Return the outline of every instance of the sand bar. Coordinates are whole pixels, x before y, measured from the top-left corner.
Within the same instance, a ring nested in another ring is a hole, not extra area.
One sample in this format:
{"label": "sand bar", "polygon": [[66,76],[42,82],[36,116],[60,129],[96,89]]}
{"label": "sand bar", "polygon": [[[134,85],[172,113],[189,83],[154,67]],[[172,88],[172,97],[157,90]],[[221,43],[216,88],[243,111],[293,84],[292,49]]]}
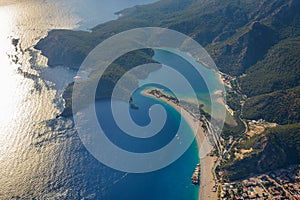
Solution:
{"label": "sand bar", "polygon": [[[201,162],[200,164],[201,170],[199,191],[198,200],[216,200],[217,198],[217,192],[213,192],[212,189],[215,185],[215,182],[212,170],[214,168],[214,164],[216,159],[216,157],[212,157],[208,155],[203,158],[201,158]],[[149,88],[147,89],[142,91],[141,93],[145,96],[158,99],[161,101],[166,103],[176,109],[187,122],[189,124],[195,135],[195,137],[198,147],[199,152],[199,156],[201,155],[200,150],[205,137],[206,137],[205,132],[202,127],[201,125],[202,125],[200,121],[194,118],[189,112],[184,109],[180,107],[181,106],[166,98],[164,97],[157,98],[159,97],[149,93],[153,90],[158,88]]]}

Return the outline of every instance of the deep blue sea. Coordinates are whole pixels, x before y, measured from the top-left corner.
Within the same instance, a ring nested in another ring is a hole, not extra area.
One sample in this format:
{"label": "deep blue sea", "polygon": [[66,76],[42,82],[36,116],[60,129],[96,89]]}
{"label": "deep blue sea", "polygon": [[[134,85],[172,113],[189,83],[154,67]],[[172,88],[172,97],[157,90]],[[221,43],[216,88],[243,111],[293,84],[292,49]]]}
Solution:
{"label": "deep blue sea", "polygon": [[[113,13],[122,9],[133,5],[153,2],[155,0],[112,0],[66,1],[30,0],[16,1],[2,0],[0,4],[0,17],[5,20],[0,25],[0,41],[1,45],[0,52],[1,75],[0,84],[1,91],[0,118],[0,199],[68,199],[99,199],[104,200],[127,199],[141,199],[145,200],[162,199],[186,200],[197,199],[198,193],[198,187],[191,184],[190,178],[196,165],[199,161],[196,143],[194,142],[181,158],[169,166],[158,171],[144,174],[130,174],[114,170],[102,164],[89,153],[82,143],[75,129],[71,119],[61,118],[54,118],[61,112],[62,104],[61,94],[64,88],[75,77],[75,72],[59,66],[51,68],[46,67],[46,60],[39,52],[34,49],[34,45],[52,29],[87,29],[97,24],[116,18]],[[134,98],[140,109],[131,111],[133,119],[139,124],[146,125],[149,121],[147,108],[154,103],[162,104],[166,109],[168,114],[168,122],[162,133],[169,133],[161,136],[155,140],[142,143],[142,150],[121,140],[114,138],[116,127],[109,122],[107,128],[112,135],[112,140],[131,151],[149,151],[161,147],[173,137],[172,133],[176,128],[181,116],[175,110],[161,102],[146,98],[136,92]],[[162,51],[157,51],[154,58],[166,64],[185,65],[182,61],[175,62],[173,57]],[[100,114],[102,109],[108,109],[110,105],[108,101],[97,102]],[[145,81],[150,81],[155,77],[159,77],[160,71],[153,72]],[[12,39],[18,39],[19,43],[15,47],[12,43]],[[204,98],[206,92],[204,88],[202,92]],[[193,134],[190,130],[186,134]],[[132,144],[137,142],[128,140]]]}
{"label": "deep blue sea", "polygon": [[[184,153],[182,157],[170,165],[160,170],[153,172],[141,174],[124,174],[120,173],[120,177],[124,176],[121,180],[111,186],[104,197],[108,199],[143,199],[147,200],[158,199],[197,199],[199,187],[192,184],[190,178],[197,163],[199,163],[197,144],[193,142],[189,149]],[[131,138],[122,132],[113,122],[113,120],[109,110],[111,105],[109,100],[96,103],[96,107],[104,129],[108,133],[107,136],[118,146],[129,151],[136,152],[150,152],[161,148],[165,145],[172,139],[176,137],[177,127],[181,119],[181,117],[179,113],[171,107],[164,103],[144,96],[139,92],[146,88],[141,88],[135,92],[133,97],[135,102],[139,107],[138,110],[129,108],[133,119],[136,123],[142,126],[147,125],[150,121],[148,116],[148,112],[151,105],[158,104],[163,105],[167,112],[168,116],[165,127],[163,128],[161,132],[154,137],[147,140],[143,139],[135,139]],[[191,130],[188,127],[186,134],[193,134]],[[120,101],[119,104],[129,104],[124,102]],[[106,117],[101,117],[102,114]],[[185,125],[188,126],[184,120]]]}
{"label": "deep blue sea", "polygon": [[[190,147],[177,161],[162,169],[154,172],[142,174],[125,174],[125,177],[111,187],[107,193],[108,199],[143,199],[147,200],[158,199],[198,199],[199,187],[192,184],[190,178],[197,163],[199,163],[197,143],[194,141]],[[99,122],[109,138],[113,143],[126,150],[139,153],[144,152],[150,152],[161,148],[176,137],[176,133],[181,119],[180,113],[170,106],[159,100],[143,96],[140,92],[145,89],[153,87],[161,88],[168,93],[168,89],[160,85],[155,84],[158,80],[162,80],[170,82],[175,81],[162,70],[164,69],[159,69],[149,74],[146,79],[140,81],[141,87],[133,93],[134,104],[138,105],[139,109],[130,109],[127,102],[118,102],[121,104],[126,104],[130,110],[131,117],[139,126],[144,126],[151,122],[148,115],[149,109],[152,105],[157,104],[163,105],[167,112],[167,120],[165,125],[161,132],[153,137],[146,139],[139,139],[130,137],[122,132],[113,121],[110,109],[111,104],[109,100],[95,103],[98,112]],[[205,82],[202,77],[200,77],[191,64],[202,69],[207,76],[208,84],[212,84],[213,88],[217,88],[218,84],[218,75],[204,67],[187,56],[181,57],[167,50],[157,49],[153,58],[157,61],[163,64],[171,67],[183,74],[189,81],[195,90],[199,99],[209,107],[210,103],[209,92]],[[185,94],[185,89],[183,86],[181,90],[187,100],[190,100],[190,94]],[[189,135],[193,134],[191,129],[187,128],[185,134]],[[183,122],[187,127],[188,125],[183,119]]]}

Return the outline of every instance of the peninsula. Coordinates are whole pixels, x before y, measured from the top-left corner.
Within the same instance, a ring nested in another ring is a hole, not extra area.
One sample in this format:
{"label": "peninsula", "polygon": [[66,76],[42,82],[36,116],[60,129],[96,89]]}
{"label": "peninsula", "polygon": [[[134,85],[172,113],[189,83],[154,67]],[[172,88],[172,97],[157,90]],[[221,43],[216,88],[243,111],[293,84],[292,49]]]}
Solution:
{"label": "peninsula", "polygon": [[[36,45],[48,59],[48,66],[62,65],[77,70],[85,56],[100,42],[111,36],[123,31],[139,27],[153,26],[164,27],[175,30],[188,35],[201,44],[210,54],[219,68],[228,87],[226,98],[227,104],[232,110],[231,114],[237,122],[237,126],[231,126],[225,125],[221,135],[222,151],[218,152],[219,166],[213,169],[218,174],[216,178],[220,183],[218,191],[221,197],[224,192],[224,199],[229,198],[232,191],[238,188],[238,196],[244,195],[248,198],[249,194],[239,187],[232,189],[229,182],[241,180],[248,177],[252,174],[262,174],[275,170],[287,168],[291,165],[300,164],[300,70],[300,27],[299,13],[300,5],[299,0],[265,0],[258,2],[254,0],[229,1],[213,0],[209,1],[181,0],[163,0],[150,5],[131,8],[120,12],[122,16],[117,20],[98,25],[90,32],[63,30],[52,31]],[[119,76],[131,68],[121,65],[115,70],[108,71],[103,80],[111,87],[118,79],[110,79]],[[70,108],[71,102],[68,94],[72,93],[70,84],[63,96],[66,101],[66,109]],[[160,97],[161,100],[184,112],[177,104],[164,97]],[[139,53],[147,61],[151,61],[152,54]],[[201,191],[204,199],[208,199],[205,193],[205,186],[202,180]],[[186,117],[193,124],[193,116],[186,111]],[[103,90],[99,97],[105,96],[111,91]],[[206,162],[205,159],[212,159],[208,157],[201,160],[201,169]],[[121,64],[133,61],[126,56],[126,62],[118,62]],[[154,98],[158,98],[152,94],[144,94]],[[270,123],[276,123],[277,127],[271,127]],[[141,63],[137,62],[133,66]],[[205,175],[201,175],[203,180]],[[208,186],[208,191],[212,189]]]}
{"label": "peninsula", "polygon": [[[206,131],[202,126],[202,122],[189,111],[181,106],[179,100],[175,97],[172,96],[165,93],[161,90],[156,88],[149,88],[142,91],[142,95],[152,98],[158,99],[158,100],[163,102],[169,105],[179,112],[183,118],[184,118],[191,128],[195,136],[196,141],[198,146],[199,155],[200,157],[200,152],[202,144],[206,136]],[[199,200],[205,199],[206,200],[213,200],[217,199],[217,193],[213,189],[216,185],[214,174],[214,170],[215,162],[217,158],[211,155],[207,155],[200,160],[200,185],[199,189],[200,189],[198,197]]]}

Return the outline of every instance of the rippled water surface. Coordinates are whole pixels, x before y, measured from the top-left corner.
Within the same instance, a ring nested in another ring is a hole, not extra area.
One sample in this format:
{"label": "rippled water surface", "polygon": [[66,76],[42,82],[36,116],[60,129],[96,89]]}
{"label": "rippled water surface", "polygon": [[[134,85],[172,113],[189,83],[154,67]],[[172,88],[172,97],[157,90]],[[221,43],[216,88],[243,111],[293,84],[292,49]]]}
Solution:
{"label": "rippled water surface", "polygon": [[[197,151],[195,143],[184,157],[165,171],[140,175],[127,174],[113,170],[101,164],[90,155],[83,146],[73,126],[73,122],[68,119],[55,119],[61,108],[61,103],[58,97],[65,86],[72,80],[75,73],[61,67],[47,68],[45,59],[32,47],[53,28],[79,29],[86,29],[105,21],[116,18],[112,12],[137,4],[152,2],[154,0],[139,0],[81,1],[70,0],[60,1],[23,0],[7,1],[1,0],[0,5],[0,89],[1,93],[0,106],[0,199],[9,199],[13,198],[32,199],[134,199],[138,198],[147,199],[165,199],[173,195],[173,199],[177,197],[181,199],[188,196],[192,200],[197,194],[197,189],[190,184],[189,177],[193,170],[193,166],[186,167],[184,163],[198,163],[197,158],[193,157]],[[146,195],[149,190],[153,191],[153,195]]]}

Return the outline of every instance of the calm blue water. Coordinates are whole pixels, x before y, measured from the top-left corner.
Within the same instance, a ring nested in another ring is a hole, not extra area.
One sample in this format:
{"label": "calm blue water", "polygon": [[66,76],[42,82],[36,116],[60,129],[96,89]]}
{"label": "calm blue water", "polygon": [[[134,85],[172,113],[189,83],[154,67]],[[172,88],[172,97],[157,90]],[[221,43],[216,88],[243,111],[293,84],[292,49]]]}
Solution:
{"label": "calm blue water", "polygon": [[[147,200],[158,199],[197,199],[199,187],[192,185],[190,178],[197,163],[199,163],[197,145],[194,141],[190,148],[184,154],[181,158],[169,166],[158,171],[142,174],[128,174],[121,180],[109,188],[106,197],[109,199],[143,199]],[[136,104],[141,108],[137,110],[131,109],[131,114],[134,120],[140,125],[145,125],[149,123],[148,110],[151,105],[159,103],[165,107],[168,114],[168,119],[166,125],[161,132],[152,138],[145,141],[131,138],[123,134],[112,121],[113,121],[109,113],[110,102],[109,100],[96,103],[96,107],[104,129],[109,133],[108,137],[116,144],[124,149],[135,152],[150,152],[160,148],[168,143],[174,136],[177,130],[178,124],[180,120],[180,114],[171,107],[163,103],[153,99],[145,97],[137,90],[133,96]],[[101,117],[101,113],[105,113],[105,117]],[[193,134],[191,130],[186,134]],[[120,101],[119,104],[126,104]]]}
{"label": "calm blue water", "polygon": [[[45,60],[33,48],[40,38],[44,37],[49,29],[60,28],[72,28],[81,26],[90,27],[108,18],[97,12],[97,8],[106,8],[98,3],[97,7],[82,1],[36,1],[27,0],[13,2],[7,0],[5,4],[0,4],[0,16],[6,21],[0,24],[2,30],[0,34],[1,46],[0,54],[2,81],[2,100],[0,128],[0,199],[102,199],[106,200],[125,199],[196,199],[198,188],[190,183],[190,177],[198,160],[196,155],[197,149],[194,143],[184,156],[170,166],[157,172],[145,174],[128,174],[114,170],[101,164],[86,150],[74,128],[73,122],[69,119],[54,119],[59,112],[56,104],[58,90],[67,84],[67,79],[71,80],[75,73],[59,68],[42,70],[45,65]],[[122,8],[127,7],[124,2],[131,5],[149,2],[151,1],[126,0],[114,8],[115,1],[110,1],[110,10],[117,11]],[[178,115],[168,107],[170,114],[170,130],[176,123]],[[20,43],[17,50],[11,43],[11,38],[20,38]],[[7,55],[15,55],[19,57],[19,63],[14,64]],[[88,13],[92,11],[99,15],[94,19],[89,18]],[[147,118],[136,117],[143,123],[147,122]],[[141,97],[138,102],[152,103]],[[162,143],[166,142],[171,138],[162,138]],[[99,103],[105,105],[107,101]],[[17,69],[25,73],[20,73]],[[159,148],[162,144],[154,148]]]}
{"label": "calm blue water", "polygon": [[[143,174],[120,174],[119,176],[123,178],[108,188],[105,198],[114,199],[177,199],[197,199],[198,195],[199,187],[195,186],[191,184],[190,177],[197,163],[199,162],[197,144],[194,142],[181,158],[169,166],[165,168],[155,172]],[[166,125],[158,135],[148,139],[143,139],[133,138],[123,133],[114,122],[110,110],[110,101],[105,101],[97,102],[96,107],[99,114],[99,121],[110,139],[113,143],[126,150],[139,153],[142,152],[150,152],[159,149],[169,142],[172,138],[176,137],[174,134],[177,130],[180,118],[180,114],[171,107],[155,99],[144,97],[139,91],[152,86],[157,87],[157,85],[150,85],[138,89],[133,96],[134,102],[139,106],[138,110],[130,109],[131,115],[134,121],[141,126],[146,125],[150,122],[148,115],[148,111],[151,105],[159,103],[165,107],[168,115]],[[218,75],[207,69],[198,63],[189,58],[191,62],[202,70],[203,74],[207,76],[208,83],[206,83],[201,76],[197,75],[198,74],[189,62],[177,55],[165,50],[155,50],[155,55],[153,58],[157,61],[165,65],[171,66],[185,76],[189,81],[198,95],[199,99],[210,106],[209,92],[206,84],[211,84],[213,91],[218,90]],[[139,81],[142,83],[150,83],[162,79],[168,81],[172,81],[172,77],[167,76],[161,68],[149,75],[147,79]],[[186,88],[182,87],[182,93],[184,94]],[[187,100],[191,94],[185,94]],[[193,134],[190,129],[186,134]],[[129,104],[124,102],[118,102],[121,104]]]}
{"label": "calm blue water", "polygon": [[[121,173],[117,176],[122,177],[122,179],[108,187],[106,193],[97,193],[101,198],[116,199],[142,199],[146,200],[159,199],[197,199],[198,195],[199,187],[192,184],[190,178],[197,163],[199,163],[197,144],[193,142],[189,149],[184,153],[180,159],[165,168],[154,172],[143,174],[125,174]],[[115,123],[110,109],[111,105],[109,100],[105,101],[100,101],[96,103],[96,108],[98,115],[99,122],[107,137],[116,145],[128,151],[139,153],[149,152],[157,150],[163,147],[174,138],[176,138],[176,134],[181,117],[179,113],[174,109],[166,104],[155,99],[145,97],[139,92],[147,87],[156,86],[150,84],[150,85],[140,88],[133,95],[134,102],[139,106],[139,110],[130,109],[130,113],[133,120],[139,125],[143,126],[147,125],[150,121],[148,114],[150,106],[158,103],[164,106],[167,112],[167,119],[166,124],[159,134],[147,139],[134,138],[124,133],[120,129]],[[205,83],[198,82],[199,78],[194,76],[195,73],[187,62],[173,54],[169,54],[165,51],[157,51],[154,58],[164,64],[177,67],[178,70],[187,77],[192,76],[193,85],[198,92],[208,93]],[[159,70],[154,72],[145,80],[140,81],[144,83],[155,81],[155,76],[158,77],[162,74],[164,79],[173,77],[166,77],[165,74]],[[111,173],[103,174],[100,179],[105,179],[105,176],[111,177],[113,169]],[[129,107],[127,102],[119,102],[119,104],[125,104]],[[186,134],[193,134],[190,128]]]}
{"label": "calm blue water", "polygon": [[87,0],[83,1],[75,0],[66,0],[68,1],[63,0],[69,5],[73,8],[75,8],[75,13],[81,18],[80,23],[78,28],[83,29],[89,29],[95,26],[96,25],[109,21],[113,19],[117,19],[117,15],[115,15],[116,12],[136,5],[140,5],[152,3],[157,1],[159,0]]}
{"label": "calm blue water", "polygon": [[[197,163],[199,164],[197,144],[194,142],[181,158],[167,167],[155,172],[140,174],[132,174],[116,171],[102,164],[93,158],[82,145],[77,135],[75,135],[71,147],[69,153],[73,162],[70,166],[70,170],[66,170],[63,177],[70,176],[74,177],[70,172],[74,172],[75,178],[70,179],[69,185],[59,185],[59,189],[64,188],[69,189],[74,187],[81,191],[78,195],[95,199],[142,199],[146,200],[159,199],[173,199],[177,200],[184,199],[197,199],[198,195],[199,187],[191,184],[190,178]],[[134,102],[139,106],[139,110],[130,109],[131,115],[134,121],[141,126],[149,124],[148,110],[151,105],[159,103],[164,106],[167,112],[168,116],[166,125],[160,133],[149,139],[142,139],[132,138],[125,134],[116,126],[111,115],[110,110],[110,100],[97,102],[96,106],[100,123],[111,141],[123,149],[134,152],[148,152],[156,150],[162,147],[170,141],[175,136],[180,118],[180,114],[171,107],[157,100],[142,96],[139,91],[145,88],[141,88],[133,94]],[[158,61],[166,65],[172,66],[178,70],[188,78],[194,86],[195,90],[199,93],[202,99],[208,92],[206,85],[195,73],[188,62],[173,54],[162,50],[156,50],[154,58]],[[159,70],[151,73],[146,80],[141,80],[141,84],[154,81],[159,78],[173,78],[167,77]],[[218,80],[216,75],[211,72],[209,79],[213,82]],[[69,190],[68,195],[77,195]],[[129,104],[120,101],[119,104]],[[190,129],[186,134],[192,134]],[[187,99],[190,94],[186,94]],[[60,183],[64,183],[63,179]]]}
{"label": "calm blue water", "polygon": [[[0,15],[5,21],[0,25],[2,30],[0,34],[1,47],[0,54],[2,81],[2,98],[6,101],[1,103],[0,138],[0,199],[34,199],[99,199],[103,200],[128,199],[141,199],[145,200],[162,199],[188,200],[197,198],[199,188],[191,184],[190,178],[194,170],[195,165],[199,162],[197,147],[195,141],[181,158],[168,167],[155,172],[144,174],[129,174],[117,171],[103,165],[90,154],[83,145],[70,119],[54,119],[59,112],[56,104],[59,91],[71,80],[75,73],[61,68],[43,70],[45,60],[33,48],[40,38],[44,37],[49,29],[60,28],[75,28],[86,29],[105,21],[116,18],[113,13],[121,9],[132,5],[153,2],[154,0],[121,0],[99,1],[95,0],[81,1],[74,0],[66,1],[34,1],[30,0],[18,1],[11,1],[7,0],[5,4],[0,4]],[[108,132],[112,133],[111,138],[115,143],[130,151],[143,152],[151,151],[160,148],[173,138],[178,125],[179,115],[174,109],[160,102],[142,96],[137,92],[134,97],[136,103],[140,106],[140,110],[131,110],[132,117],[140,126],[149,123],[148,108],[154,103],[159,103],[166,107],[168,115],[168,121],[162,132],[167,134],[159,134],[154,138],[143,141],[131,140],[120,133],[113,123],[107,123]],[[154,58],[164,64],[181,68],[182,72],[193,82],[203,101],[207,90],[203,83],[197,79],[185,61],[165,51],[157,50]],[[150,74],[145,82],[158,78],[163,74],[159,70]],[[109,101],[103,101],[96,104],[106,113],[109,106]],[[17,51],[11,43],[11,38],[20,38],[20,44]],[[19,57],[20,63],[14,64],[7,55],[15,55]],[[24,70],[24,75],[18,73],[18,69]],[[31,78],[24,76],[29,73]],[[192,134],[188,130],[186,134]]]}
{"label": "calm blue water", "polygon": [[[174,110],[169,106],[165,105],[167,109],[167,118],[166,123],[160,133],[153,136],[149,138],[135,138],[130,136],[126,134],[118,127],[113,118],[110,107],[110,102],[103,102],[97,107],[99,115],[98,114],[99,121],[105,133],[110,133],[107,136],[113,143],[122,148],[128,151],[139,153],[155,151],[163,147],[171,141],[175,137],[178,130],[179,122],[181,118],[180,117],[179,113]],[[139,89],[133,97],[136,104],[139,105],[139,109],[130,109],[130,113],[132,118],[138,126],[145,126],[150,123],[150,119],[148,115],[149,108],[158,102],[150,98],[145,97],[139,94]],[[128,103],[119,101],[118,104],[122,104],[128,107]],[[186,127],[189,126],[185,123]]]}

